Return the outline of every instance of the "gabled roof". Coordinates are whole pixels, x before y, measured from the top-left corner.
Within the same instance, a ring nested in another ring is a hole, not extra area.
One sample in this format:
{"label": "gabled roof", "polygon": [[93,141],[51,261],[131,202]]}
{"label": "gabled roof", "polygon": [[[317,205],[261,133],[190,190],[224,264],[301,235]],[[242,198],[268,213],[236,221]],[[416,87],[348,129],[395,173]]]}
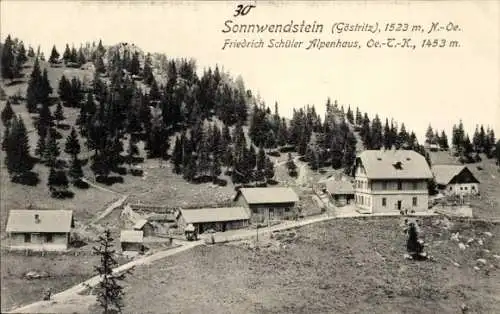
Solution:
{"label": "gabled roof", "polygon": [[142,243],[143,241],[143,233],[142,231],[128,230],[122,230],[120,236],[120,242],[135,243]]}
{"label": "gabled roof", "polygon": [[135,225],[133,227],[134,230],[139,230],[143,228],[146,223],[147,225],[148,221],[149,220],[143,219],[138,219],[140,220],[136,221]]}
{"label": "gabled roof", "polygon": [[433,177],[431,170],[424,157],[420,154],[412,150],[364,150],[357,158],[357,167],[360,160],[366,172],[366,176],[370,179],[429,179]]}
{"label": "gabled roof", "polygon": [[195,223],[216,222],[229,221],[246,220],[250,219],[250,214],[248,210],[243,207],[225,207],[221,208],[212,208],[190,209],[181,209],[181,214],[184,219],[186,223],[190,224]]}
{"label": "gabled roof", "polygon": [[269,204],[284,203],[299,202],[299,197],[292,188],[282,187],[264,187],[260,188],[241,188],[236,196],[242,195],[244,197],[248,204]]}
{"label": "gabled roof", "polygon": [[333,180],[328,180],[324,181],[324,183],[328,192],[333,195],[339,195],[354,194],[354,187],[352,183],[348,181],[335,180],[331,179]]}
{"label": "gabled roof", "polygon": [[73,212],[70,210],[10,210],[6,228],[6,232],[16,232],[49,233],[69,233],[73,225]]}
{"label": "gabled roof", "polygon": [[435,165],[432,167],[432,171],[435,177],[436,183],[442,185],[446,185],[450,183],[454,178],[464,171],[469,171],[475,181],[479,182],[465,165]]}

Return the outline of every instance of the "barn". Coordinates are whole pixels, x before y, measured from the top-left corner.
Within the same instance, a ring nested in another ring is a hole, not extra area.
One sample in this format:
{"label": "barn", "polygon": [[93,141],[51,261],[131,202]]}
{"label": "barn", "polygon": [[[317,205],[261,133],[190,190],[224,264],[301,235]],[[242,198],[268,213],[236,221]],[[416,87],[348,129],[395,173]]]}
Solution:
{"label": "barn", "polygon": [[239,206],[237,207],[207,208],[195,209],[181,209],[178,223],[180,227],[184,228],[191,224],[195,227],[196,232],[200,234],[210,229],[219,232],[243,228],[249,226],[250,214],[247,208]]}
{"label": "barn", "polygon": [[292,188],[284,187],[267,187],[263,188],[241,188],[239,190],[234,198],[234,204],[250,209],[251,215],[251,221],[255,223],[267,223],[273,220],[290,219],[295,217],[298,215],[297,208],[297,204],[299,200],[298,196]]}
{"label": "barn", "polygon": [[431,168],[434,175],[438,190],[443,194],[452,196],[453,195],[459,196],[470,195],[475,195],[479,194],[479,181],[467,167],[462,165],[436,165]]}
{"label": "barn", "polygon": [[72,210],[10,210],[6,230],[8,238],[8,244],[11,249],[27,249],[41,251],[63,251],[68,249],[71,229],[74,227],[73,214]]}

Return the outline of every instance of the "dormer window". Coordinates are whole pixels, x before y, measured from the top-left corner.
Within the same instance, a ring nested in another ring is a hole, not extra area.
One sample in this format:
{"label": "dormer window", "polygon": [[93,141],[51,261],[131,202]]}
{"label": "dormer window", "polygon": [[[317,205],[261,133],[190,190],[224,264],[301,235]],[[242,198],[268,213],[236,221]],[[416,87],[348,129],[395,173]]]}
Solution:
{"label": "dormer window", "polygon": [[393,164],[393,167],[398,170],[402,170],[402,163],[400,162],[395,162],[397,163]]}

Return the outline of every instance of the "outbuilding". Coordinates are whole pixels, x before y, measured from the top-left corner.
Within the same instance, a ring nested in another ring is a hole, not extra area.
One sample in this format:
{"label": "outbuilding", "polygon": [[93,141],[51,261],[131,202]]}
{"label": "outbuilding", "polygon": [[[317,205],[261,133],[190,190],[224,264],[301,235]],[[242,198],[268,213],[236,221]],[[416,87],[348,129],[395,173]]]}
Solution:
{"label": "outbuilding", "polygon": [[135,251],[139,252],[143,250],[143,233],[142,231],[130,230],[122,230],[120,236],[120,238],[121,248],[123,252],[128,251]]}
{"label": "outbuilding", "polygon": [[197,234],[200,234],[210,229],[219,232],[247,227],[249,225],[250,215],[249,211],[245,208],[240,206],[235,207],[210,208],[190,209],[180,209],[179,226],[185,229],[189,224],[193,225]]}
{"label": "outbuilding", "polygon": [[284,187],[265,187],[261,188],[240,188],[234,199],[235,204],[249,209],[251,213],[251,221],[258,223],[266,223],[272,220],[290,219],[297,216],[297,204],[299,200],[298,196],[292,188]]}
{"label": "outbuilding", "polygon": [[152,223],[145,219],[139,219],[135,224],[133,228],[134,230],[143,232],[143,237],[155,236],[155,229]]}

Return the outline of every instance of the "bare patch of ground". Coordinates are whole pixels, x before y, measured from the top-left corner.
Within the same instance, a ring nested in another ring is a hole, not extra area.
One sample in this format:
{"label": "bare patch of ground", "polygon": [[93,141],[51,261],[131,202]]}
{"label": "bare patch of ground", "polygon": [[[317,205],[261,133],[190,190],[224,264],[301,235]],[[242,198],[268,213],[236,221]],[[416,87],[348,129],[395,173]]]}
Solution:
{"label": "bare patch of ground", "polygon": [[[500,254],[500,229],[498,225],[455,223],[451,226],[436,219],[425,218],[421,223],[422,235],[429,246],[426,250],[434,257],[434,261],[418,262],[404,260],[406,237],[402,232],[400,218],[335,220],[287,232],[279,241],[279,245],[272,244],[257,251],[246,245],[219,245],[196,248],[150,266],[138,267],[128,281],[126,313],[155,313],[168,311],[174,313],[196,313],[201,311],[219,313],[327,313],[437,313],[456,313],[461,311],[460,306],[466,303],[470,313],[487,313],[500,312],[500,299],[497,292],[500,287],[498,272],[500,263],[492,254]],[[459,240],[465,242],[470,238],[474,239],[464,251],[460,249],[457,242],[449,239],[456,230],[460,233]],[[480,257],[486,260],[486,265],[476,262]],[[485,235],[485,231],[492,232],[492,237]]]}

